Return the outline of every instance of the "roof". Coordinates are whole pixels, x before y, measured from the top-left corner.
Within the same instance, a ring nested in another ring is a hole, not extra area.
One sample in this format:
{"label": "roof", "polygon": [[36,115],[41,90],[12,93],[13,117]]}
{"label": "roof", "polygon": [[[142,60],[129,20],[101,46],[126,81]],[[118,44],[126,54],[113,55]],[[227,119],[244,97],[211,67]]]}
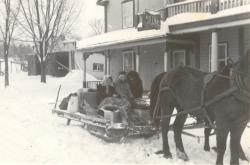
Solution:
{"label": "roof", "polygon": [[162,28],[159,30],[151,30],[139,31],[135,28],[127,28],[129,29],[124,29],[110,32],[84,39],[78,42],[77,43],[77,49],[80,50],[85,50],[90,51],[98,47],[104,47],[109,46],[126,43],[136,42],[143,41],[146,39],[148,40],[157,39],[163,38],[164,39],[166,35],[166,29]]}

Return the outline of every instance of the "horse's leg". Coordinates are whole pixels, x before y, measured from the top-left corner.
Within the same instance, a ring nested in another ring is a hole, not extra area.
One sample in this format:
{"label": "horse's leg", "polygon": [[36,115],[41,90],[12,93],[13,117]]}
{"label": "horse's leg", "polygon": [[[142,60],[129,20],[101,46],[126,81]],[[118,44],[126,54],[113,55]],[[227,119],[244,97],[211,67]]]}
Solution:
{"label": "horse's leg", "polygon": [[185,121],[186,121],[187,116],[186,114],[184,115],[178,115],[175,120],[173,127],[174,131],[174,136],[176,147],[177,156],[181,159],[185,161],[188,161],[189,159],[186,153],[185,152],[183,145],[182,139],[181,135]]}
{"label": "horse's leg", "polygon": [[170,115],[174,112],[173,111],[174,107],[170,105],[171,94],[169,92],[165,91],[166,92],[162,92],[160,96],[161,114],[161,123],[162,131],[163,149],[164,157],[167,158],[172,158],[172,155],[169,148],[168,139],[168,132],[169,130],[170,118],[165,116]]}
{"label": "horse's leg", "polygon": [[236,165],[239,164],[239,160],[240,152],[241,151],[244,153],[242,150],[240,142],[241,141],[241,137],[245,128],[245,125],[239,125],[239,126],[234,124],[231,128],[230,132],[231,136],[230,142],[231,152],[231,157],[230,164]]}
{"label": "horse's leg", "polygon": [[205,152],[206,151],[210,151],[210,146],[209,139],[212,128],[208,127],[210,128],[205,128],[204,131],[205,138],[204,147]]}
{"label": "horse's leg", "polygon": [[[211,132],[212,129],[208,120],[206,118],[205,121],[207,127],[204,129],[205,140],[204,145],[204,150],[206,151],[210,151],[210,144],[209,139]],[[212,122],[214,122],[214,120],[215,120],[213,115],[210,113],[208,113],[209,117]]]}
{"label": "horse's leg", "polygon": [[217,157],[216,164],[218,165],[222,165],[223,163],[223,159],[226,148],[227,137],[229,132],[229,130],[223,126],[224,124],[225,123],[217,122],[216,120],[217,126],[216,136],[217,142]]}

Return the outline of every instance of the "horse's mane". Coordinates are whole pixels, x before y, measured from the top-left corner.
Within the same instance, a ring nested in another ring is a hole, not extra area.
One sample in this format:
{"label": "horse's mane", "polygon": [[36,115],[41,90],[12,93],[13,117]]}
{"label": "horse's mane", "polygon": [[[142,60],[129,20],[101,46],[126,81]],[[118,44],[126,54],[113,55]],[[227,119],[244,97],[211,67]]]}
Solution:
{"label": "horse's mane", "polygon": [[186,73],[191,74],[196,77],[202,77],[207,74],[209,73],[207,72],[205,72],[193,67],[189,66],[180,66],[176,68],[173,72],[178,73]]}

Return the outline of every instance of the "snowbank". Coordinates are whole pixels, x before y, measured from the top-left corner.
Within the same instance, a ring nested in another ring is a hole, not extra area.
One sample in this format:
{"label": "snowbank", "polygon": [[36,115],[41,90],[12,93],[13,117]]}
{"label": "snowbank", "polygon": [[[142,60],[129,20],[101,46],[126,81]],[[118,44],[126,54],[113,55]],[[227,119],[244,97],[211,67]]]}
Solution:
{"label": "snowbank", "polygon": [[[146,139],[139,139],[131,140],[124,144],[117,144],[107,143],[100,139],[89,134],[80,124],[73,122],[70,126],[66,126],[66,120],[51,114],[51,108],[54,106],[48,103],[54,102],[59,84],[63,84],[59,100],[68,92],[74,91],[78,89],[83,85],[77,75],[77,71],[63,78],[58,78],[48,77],[47,84],[40,84],[40,76],[34,76],[28,77],[26,73],[11,74],[11,86],[5,89],[3,86],[3,78],[0,77],[0,154],[0,164],[56,164],[60,165],[87,164],[162,164],[170,164],[174,165],[181,164],[191,165],[196,164],[215,164],[216,153],[212,151],[208,152],[203,151],[203,139],[201,139],[201,143],[197,143],[197,139],[183,135],[183,140],[186,151],[191,161],[184,162],[176,158],[174,141],[172,132],[169,133],[170,145],[173,156],[172,160],[165,159],[160,155],[153,154],[162,148],[161,136],[156,136]],[[242,139],[242,144],[247,156],[250,153],[248,140],[250,133],[249,128],[245,130]],[[225,164],[229,164],[230,151],[227,148],[225,159]],[[203,130],[200,129],[191,131],[198,135],[203,135]],[[215,136],[211,137],[211,146],[215,146]],[[247,162],[240,163],[247,165]]]}

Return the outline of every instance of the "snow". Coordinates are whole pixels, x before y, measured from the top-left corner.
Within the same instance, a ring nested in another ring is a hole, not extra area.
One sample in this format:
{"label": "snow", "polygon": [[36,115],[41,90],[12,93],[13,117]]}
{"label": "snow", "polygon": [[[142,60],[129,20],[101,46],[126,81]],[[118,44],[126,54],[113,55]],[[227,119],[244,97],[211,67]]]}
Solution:
{"label": "snow", "polygon": [[[82,87],[82,80],[80,77],[80,72],[76,71],[63,78],[47,77],[47,84],[40,84],[40,76],[27,76],[27,73],[11,73],[11,86],[7,88],[3,88],[4,78],[0,75],[0,147],[0,164],[58,164],[62,165],[85,164],[170,164],[174,165],[183,164],[189,165],[200,164],[215,164],[216,153],[212,151],[208,152],[203,151],[203,139],[201,139],[201,143],[197,143],[197,139],[183,135],[183,140],[186,151],[191,161],[184,162],[176,158],[175,147],[172,131],[169,134],[169,141],[173,156],[173,160],[168,160],[159,155],[153,154],[162,148],[162,143],[161,136],[156,135],[147,139],[138,139],[130,140],[126,143],[118,144],[108,143],[100,139],[89,134],[87,130],[83,129],[81,124],[74,122],[69,126],[66,126],[66,120],[50,113],[53,105],[49,103],[55,102],[56,95],[59,85],[62,84],[61,93],[59,99],[60,100],[71,92],[74,92]],[[250,153],[249,146],[250,130],[247,128],[244,133],[242,139],[242,146],[249,158]],[[229,149],[227,149],[224,163],[228,165],[230,156]],[[203,135],[203,130],[200,129],[191,131],[198,135]],[[211,146],[215,146],[215,136],[211,137]],[[249,164],[246,162],[241,162],[241,164]]]}

